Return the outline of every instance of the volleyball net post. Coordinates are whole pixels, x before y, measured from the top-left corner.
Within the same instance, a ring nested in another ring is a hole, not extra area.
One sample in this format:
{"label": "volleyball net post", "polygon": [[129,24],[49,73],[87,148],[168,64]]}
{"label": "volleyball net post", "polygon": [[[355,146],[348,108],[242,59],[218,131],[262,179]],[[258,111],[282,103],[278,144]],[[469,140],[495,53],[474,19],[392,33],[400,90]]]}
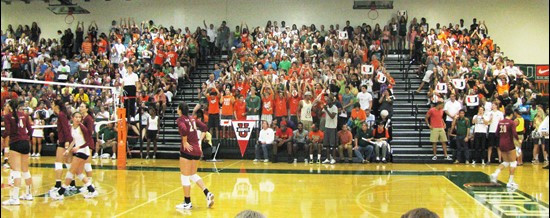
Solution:
{"label": "volleyball net post", "polygon": [[117,150],[118,155],[117,162],[117,169],[125,169],[126,165],[126,155],[127,137],[127,133],[126,110],[125,108],[118,108],[117,107],[116,112],[118,118],[118,122],[117,135],[118,135]]}

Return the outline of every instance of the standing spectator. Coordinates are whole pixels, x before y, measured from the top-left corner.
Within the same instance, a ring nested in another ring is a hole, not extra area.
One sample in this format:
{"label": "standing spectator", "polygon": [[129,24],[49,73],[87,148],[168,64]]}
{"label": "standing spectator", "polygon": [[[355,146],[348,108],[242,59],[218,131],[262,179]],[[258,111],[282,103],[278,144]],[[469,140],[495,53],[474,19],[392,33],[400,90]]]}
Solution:
{"label": "standing spectator", "polygon": [[514,109],[514,114],[513,119],[516,126],[516,131],[518,135],[518,140],[514,140],[514,144],[516,148],[517,158],[518,164],[519,166],[523,165],[523,153],[521,147],[522,147],[522,143],[520,143],[524,141],[525,125],[525,123],[523,118],[520,113],[519,109]]}
{"label": "standing spectator", "polygon": [[260,150],[262,150],[264,159],[263,162],[268,162],[268,147],[270,146],[274,146],[273,143],[275,138],[275,134],[273,130],[274,129],[271,129],[266,121],[263,121],[258,140],[256,145],[255,146],[255,157],[254,162],[257,162],[261,160]]}
{"label": "standing spectator", "polygon": [[308,91],[304,94],[304,99],[300,101],[297,111],[298,118],[298,122],[299,122],[303,123],[304,127],[304,129],[309,130],[307,131],[312,130],[313,119],[312,114],[313,102],[311,101],[312,93]]}
{"label": "standing spectator", "polygon": [[[362,163],[366,163],[370,162],[371,156],[373,152],[373,147],[369,140],[371,136],[368,130],[368,127],[366,123],[362,123],[361,125],[361,129],[356,132],[355,137],[355,145],[353,149],[356,155],[360,159]],[[364,152],[366,152],[364,157],[363,154]]]}
{"label": "standing spectator", "polygon": [[219,49],[220,55],[225,48],[226,53],[227,52],[229,51],[229,43],[230,31],[228,27],[226,25],[226,21],[223,21],[220,27],[218,28],[217,33],[218,38],[217,44],[218,44],[217,48]]}
{"label": "standing spectator", "polygon": [[208,94],[207,98],[208,104],[208,125],[210,132],[215,138],[219,139],[220,114],[220,100],[221,94],[218,90],[218,89],[214,87]]}
{"label": "standing spectator", "polygon": [[[285,123],[282,123],[280,128],[276,131],[275,136],[275,142],[273,146],[273,157],[272,162],[277,164],[278,160],[278,148],[281,147],[283,148],[286,147],[288,155],[288,163],[292,163],[292,138],[293,134],[292,129],[288,128],[287,128]],[[264,122],[265,120],[261,121]]]}
{"label": "standing spectator", "polygon": [[298,123],[297,125],[297,129],[293,131],[293,137],[292,135],[293,141],[293,146],[294,162],[297,162],[298,153],[299,147],[303,148],[304,154],[304,163],[309,163],[307,157],[308,152],[309,154],[309,146],[307,142],[307,140],[309,132],[303,128],[303,124],[302,123]]}
{"label": "standing spectator", "polygon": [[216,54],[214,53],[215,49],[215,44],[217,37],[217,33],[214,28],[214,25],[212,24],[209,25],[209,28],[207,28],[205,20],[203,20],[203,23],[204,27],[206,30],[207,35],[209,39],[209,54]]}
{"label": "standing spectator", "polygon": [[493,149],[497,149],[499,162],[502,162],[501,156],[501,152],[498,148],[499,146],[499,142],[497,136],[497,130],[498,124],[500,120],[504,119],[504,117],[503,113],[499,110],[498,109],[499,107],[497,102],[493,102],[491,107],[492,109],[488,114],[489,120],[490,126],[489,124],[488,145],[488,153],[487,164],[491,164],[492,155],[492,151]]}
{"label": "standing spectator", "polygon": [[255,87],[251,87],[250,91],[250,95],[246,98],[246,108],[247,114],[246,119],[249,120],[259,121],[260,119],[260,115],[261,103],[262,101],[260,97],[256,95],[256,91]]}
{"label": "standing spectator", "polygon": [[308,136],[310,144],[309,148],[310,148],[309,152],[310,156],[310,163],[314,164],[313,151],[317,149],[317,159],[316,163],[321,164],[322,141],[324,138],[324,132],[320,131],[316,124],[312,124],[311,127],[312,130],[309,132],[309,136]]}
{"label": "standing spectator", "polygon": [[341,130],[338,133],[338,140],[339,144],[338,148],[340,160],[341,163],[343,163],[345,159],[344,156],[344,150],[346,150],[348,154],[348,158],[347,162],[350,163],[352,162],[352,158],[353,148],[352,144],[353,142],[353,136],[347,125],[343,125]]}
{"label": "standing spectator", "polygon": [[261,92],[262,100],[262,111],[261,120],[265,120],[266,121],[271,125],[273,118],[274,100],[274,96],[272,92],[273,91],[270,85],[264,85],[262,88]]}
{"label": "standing spectator", "polygon": [[538,131],[543,123],[546,116],[547,117],[548,116],[544,111],[541,105],[537,105],[534,118],[533,121],[533,130],[532,137],[534,142],[533,155],[533,159],[532,163],[534,164],[538,164],[539,162],[539,155],[540,150],[539,146],[542,147],[544,162],[546,164],[548,164],[548,151],[544,146],[544,138],[541,134],[540,136],[540,131]]}
{"label": "standing spectator", "polygon": [[360,104],[361,109],[363,110],[372,109],[372,104],[373,98],[371,94],[367,92],[367,86],[365,85],[364,84],[361,88],[361,92],[357,94],[357,99]]}
{"label": "standing spectator", "polygon": [[425,117],[425,121],[430,129],[430,141],[432,142],[433,156],[432,160],[437,160],[437,143],[441,141],[446,160],[452,160],[450,156],[448,156],[447,151],[447,136],[445,133],[445,123],[443,120],[444,111],[443,108],[444,103],[440,100],[435,107],[430,108]]}
{"label": "standing spectator", "polygon": [[327,104],[324,105],[323,111],[325,114],[325,126],[324,139],[323,143],[326,148],[327,146],[327,155],[325,161],[322,163],[328,163],[332,164],[336,163],[335,159],[336,155],[337,137],[337,120],[338,109],[334,103],[334,98],[331,94],[327,100]]}
{"label": "standing spectator", "polygon": [[465,155],[465,161],[464,159],[465,164],[469,164],[470,154],[468,146],[468,142],[470,130],[470,121],[465,115],[465,110],[461,109],[458,116],[453,120],[450,131],[450,132],[455,130],[456,134],[454,134],[456,142],[456,146],[457,146],[453,155],[455,158],[455,164],[459,163],[460,155]]}
{"label": "standing spectator", "polygon": [[[542,135],[544,138],[544,146],[547,152],[549,149],[549,115],[548,117],[549,111],[549,107],[547,107],[546,110],[546,115],[542,123],[537,130],[541,136]],[[549,169],[549,165],[547,161],[545,162],[545,166],[543,166],[543,169]]]}
{"label": "standing spectator", "polygon": [[486,115],[484,107],[479,107],[477,115],[474,116],[472,121],[474,125],[474,152],[475,156],[473,160],[472,159],[472,164],[475,164],[477,160],[485,166],[485,160],[483,157],[486,148],[488,127],[489,121],[489,117]]}
{"label": "standing spectator", "polygon": [[134,73],[134,69],[133,65],[129,65],[127,68],[127,73],[123,78],[123,86],[126,98],[124,102],[125,102],[125,108],[127,108],[126,115],[127,113],[127,118],[129,118],[134,117],[136,112],[135,111],[136,105],[137,91],[139,90],[140,84],[138,76]]}

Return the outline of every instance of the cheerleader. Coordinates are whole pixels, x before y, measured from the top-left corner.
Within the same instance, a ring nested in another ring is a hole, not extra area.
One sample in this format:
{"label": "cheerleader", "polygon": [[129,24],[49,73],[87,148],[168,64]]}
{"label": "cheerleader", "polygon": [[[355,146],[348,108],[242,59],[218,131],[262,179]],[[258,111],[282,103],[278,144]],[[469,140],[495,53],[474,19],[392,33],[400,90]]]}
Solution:
{"label": "cheerleader", "polygon": [[[32,141],[32,152],[31,157],[39,157],[41,156],[40,152],[41,152],[42,145],[42,141],[44,137],[44,132],[43,128],[37,128],[33,130]],[[36,125],[41,126],[45,124],[45,120],[44,122],[45,117],[44,112],[38,112],[36,118],[35,116],[34,125]]]}
{"label": "cheerleader", "polygon": [[[79,110],[83,117],[82,122],[82,123],[87,129],[90,135],[93,136],[94,131],[95,129],[94,120],[94,116],[91,109],[90,108],[89,104],[81,103],[79,107]],[[92,182],[92,171],[91,160],[92,158],[90,154],[84,165],[84,170],[88,179],[91,184]],[[95,149],[95,141],[90,145],[90,148],[93,152]],[[81,187],[80,192],[85,192],[85,187]],[[96,139],[92,136],[92,140]],[[71,186],[74,184],[72,182]]]}
{"label": "cheerleader", "polygon": [[198,163],[202,153],[199,143],[199,136],[195,133],[198,129],[204,134],[208,129],[206,125],[200,121],[190,118],[188,114],[189,110],[187,103],[183,102],[178,105],[177,112],[179,116],[177,120],[178,129],[181,137],[182,137],[182,145],[180,148],[180,157],[179,161],[181,177],[181,181],[184,193],[184,202],[175,206],[178,209],[184,209],[188,210],[192,209],[190,194],[190,181],[195,182],[203,191],[206,197],[208,207],[210,208],[214,203],[214,193],[209,192],[200,176],[197,175]]}
{"label": "cheerleader", "polygon": [[[10,150],[9,155],[10,155],[9,160],[11,169],[10,176],[13,180],[13,187],[10,191],[10,198],[7,200],[2,202],[2,205],[20,205],[19,190],[21,183],[21,178],[25,179],[26,185],[26,190],[25,195],[21,196],[21,200],[33,200],[31,192],[31,186],[32,182],[30,173],[28,168],[29,164],[30,142],[30,137],[33,132],[29,118],[23,113],[17,111],[18,103],[16,100],[11,100],[5,107],[6,112],[4,116],[5,127],[5,131],[2,132],[2,137],[5,143],[9,143]],[[10,180],[10,185],[12,184]]]}
{"label": "cheerleader", "polygon": [[[54,188],[51,190],[56,190],[61,188],[61,181],[63,166],[64,154],[66,150],[69,146],[73,139],[72,134],[71,136],[70,131],[69,116],[67,110],[64,103],[60,100],[56,100],[53,105],[54,113],[58,116],[57,125],[58,142],[56,150],[56,157],[54,165],[56,182]],[[65,163],[68,170],[70,167],[70,163]]]}
{"label": "cheerleader", "polygon": [[82,115],[80,112],[74,112],[72,120],[74,120],[70,129],[70,133],[74,140],[70,144],[63,155],[67,156],[72,152],[74,156],[72,159],[69,170],[66,175],[64,184],[58,189],[50,190],[49,194],[52,199],[57,200],[63,200],[65,191],[69,188],[69,184],[72,182],[75,175],[79,179],[84,183],[87,191],[84,195],[85,198],[92,198],[97,196],[98,194],[90,180],[82,173],[84,170],[84,164],[91,154],[89,147],[91,147],[94,142],[89,130],[81,123]]}

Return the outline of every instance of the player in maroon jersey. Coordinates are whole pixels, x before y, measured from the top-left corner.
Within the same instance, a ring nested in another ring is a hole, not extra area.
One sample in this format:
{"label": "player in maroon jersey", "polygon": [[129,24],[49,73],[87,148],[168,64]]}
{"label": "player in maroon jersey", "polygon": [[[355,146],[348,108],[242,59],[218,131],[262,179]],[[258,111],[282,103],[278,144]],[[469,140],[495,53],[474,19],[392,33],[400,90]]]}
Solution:
{"label": "player in maroon jersey", "polygon": [[503,162],[499,166],[494,173],[490,177],[492,183],[497,183],[497,178],[502,169],[509,167],[510,173],[509,180],[507,184],[507,188],[514,190],[518,188],[518,185],[513,181],[515,168],[517,167],[516,154],[514,142],[514,139],[519,140],[516,130],[516,126],[515,122],[511,119],[513,116],[513,110],[510,108],[506,108],[505,113],[505,118],[499,122],[497,128],[496,135],[499,139],[499,148],[502,154]]}
{"label": "player in maroon jersey", "polygon": [[[30,189],[31,176],[28,168],[29,162],[30,142],[30,138],[32,135],[33,130],[28,116],[17,110],[19,105],[17,100],[11,100],[5,107],[6,112],[4,115],[4,121],[5,129],[2,133],[2,137],[9,145],[11,151],[9,153],[9,160],[11,168],[10,177],[13,178],[13,187],[10,191],[10,198],[2,203],[2,205],[20,205],[19,196],[19,190],[21,182],[21,176],[26,180],[27,186],[27,193],[20,199],[27,200],[32,200],[32,195],[30,195]],[[29,194],[31,199],[26,199]]]}
{"label": "player in maroon jersey", "polygon": [[203,191],[207,199],[207,206],[210,207],[214,204],[214,195],[206,187],[201,177],[196,174],[197,172],[199,159],[201,158],[202,152],[199,142],[199,135],[197,134],[197,130],[200,130],[202,134],[206,134],[208,127],[199,120],[196,120],[188,115],[189,109],[186,103],[182,102],[178,106],[177,112],[179,117],[176,121],[180,135],[182,138],[182,144],[180,148],[180,161],[179,161],[181,177],[181,182],[183,187],[185,199],[183,203],[176,205],[176,209],[183,209],[190,210],[192,207],[190,196],[190,181],[195,182]]}

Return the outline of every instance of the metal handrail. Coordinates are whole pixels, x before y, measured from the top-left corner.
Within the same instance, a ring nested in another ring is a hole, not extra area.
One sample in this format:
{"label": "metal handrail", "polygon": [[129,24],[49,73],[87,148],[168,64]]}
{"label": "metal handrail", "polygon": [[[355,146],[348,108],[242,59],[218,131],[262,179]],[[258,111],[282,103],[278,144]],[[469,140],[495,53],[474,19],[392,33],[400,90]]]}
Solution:
{"label": "metal handrail", "polygon": [[418,105],[414,105],[415,117],[415,127],[418,131],[418,145],[420,149],[422,146],[422,139],[421,135],[422,131],[422,121],[421,123],[418,119],[419,108],[418,110]]}

